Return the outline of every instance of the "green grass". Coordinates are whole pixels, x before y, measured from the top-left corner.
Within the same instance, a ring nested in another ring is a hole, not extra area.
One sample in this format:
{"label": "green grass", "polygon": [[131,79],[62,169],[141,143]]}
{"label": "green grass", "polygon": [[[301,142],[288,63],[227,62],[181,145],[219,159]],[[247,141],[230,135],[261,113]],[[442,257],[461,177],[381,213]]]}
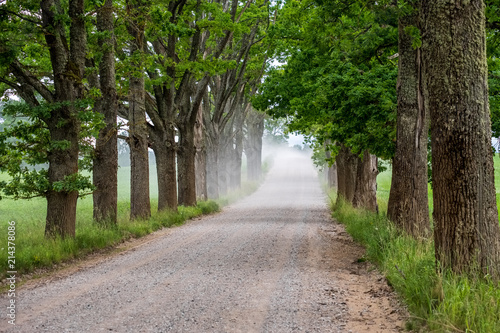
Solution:
{"label": "green grass", "polygon": [[[387,212],[387,205],[389,198],[391,183],[392,169],[391,165],[387,165],[387,170],[380,173],[377,177],[377,198],[380,212],[383,214]],[[432,217],[432,211],[433,207],[432,196],[432,188],[430,184],[428,186],[429,208],[431,219]],[[497,194],[497,199],[500,199],[499,194]],[[499,183],[500,181],[500,169],[499,171]],[[499,161],[499,169],[500,167],[500,159]]]}
{"label": "green grass", "polygon": [[[500,333],[500,284],[489,281],[456,275],[448,271],[439,275],[435,269],[434,246],[432,238],[422,243],[398,231],[385,217],[390,186],[390,169],[379,175],[377,179],[380,214],[355,209],[344,202],[334,205],[335,200],[333,193],[329,193],[332,203],[333,216],[346,226],[346,230],[360,243],[366,248],[366,258],[376,264],[403,300],[411,314],[411,318],[407,323],[407,329],[422,332],[451,332]],[[495,155],[495,173],[496,187],[500,190],[500,158]],[[432,212],[432,192],[430,192],[430,207]],[[497,189],[497,205],[499,196]]]}
{"label": "green grass", "polygon": [[[49,240],[44,237],[44,209],[45,203],[41,199],[30,202],[31,210],[13,210],[20,205],[17,201],[7,209],[2,208],[1,215],[10,217],[2,222],[1,227],[7,236],[7,221],[16,221],[16,270],[20,273],[27,273],[39,268],[49,267],[55,264],[75,258],[79,258],[96,250],[111,247],[127,239],[141,237],[161,228],[179,225],[189,219],[204,214],[208,214],[219,210],[219,205],[213,201],[199,202],[196,207],[186,207],[180,206],[177,212],[170,211],[154,212],[149,220],[129,220],[129,203],[121,201],[119,207],[120,214],[117,225],[107,228],[100,227],[92,221],[92,207],[84,203],[78,206],[76,233],[76,237],[72,239],[59,239]],[[2,243],[2,251],[0,251],[0,268],[4,275],[8,271],[7,266],[6,236]]]}
{"label": "green grass", "polygon": [[177,212],[169,211],[157,212],[157,189],[155,168],[151,167],[150,178],[150,185],[152,216],[149,220],[139,220],[129,221],[130,205],[129,201],[130,191],[130,168],[122,166],[119,170],[118,222],[116,226],[104,228],[93,222],[92,211],[92,196],[87,196],[79,199],[77,207],[76,235],[75,239],[57,239],[49,240],[44,237],[46,202],[45,198],[36,198],[28,200],[18,200],[4,199],[0,201],[0,230],[0,234],[5,235],[0,242],[0,266],[1,276],[6,275],[8,262],[7,243],[8,221],[15,221],[16,231],[15,252],[15,268],[20,274],[32,272],[39,268],[46,268],[62,262],[77,258],[81,258],[99,249],[110,248],[128,239],[141,237],[161,228],[179,225],[194,217],[219,211],[220,207],[236,200],[256,190],[258,183],[243,181],[242,188],[216,201],[211,200],[198,202],[197,207],[186,207],[180,206]]}

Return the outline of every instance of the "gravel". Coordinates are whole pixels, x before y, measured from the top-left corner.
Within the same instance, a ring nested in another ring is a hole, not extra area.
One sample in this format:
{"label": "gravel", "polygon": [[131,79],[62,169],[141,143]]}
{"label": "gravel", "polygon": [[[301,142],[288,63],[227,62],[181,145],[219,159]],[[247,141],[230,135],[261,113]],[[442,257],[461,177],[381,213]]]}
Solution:
{"label": "gravel", "polygon": [[[365,332],[361,326],[367,326],[366,332],[397,332],[402,324],[394,319],[394,326],[382,317],[385,326],[380,330],[373,318],[357,326],[350,325],[355,316],[350,312],[349,298],[355,298],[360,309],[373,309],[378,306],[371,296],[361,299],[365,291],[356,298],[356,292],[360,284],[368,285],[359,278],[366,276],[374,283],[384,284],[380,277],[357,273],[352,277],[353,255],[362,255],[362,250],[347,240],[342,228],[331,220],[324,195],[320,188],[317,175],[307,155],[291,152],[276,157],[274,165],[263,185],[252,195],[227,208],[221,213],[194,220],[180,227],[162,231],[150,241],[142,242],[128,250],[111,256],[95,264],[62,277],[46,279],[32,287],[26,285],[17,291],[17,314],[15,326],[8,324],[5,311],[1,312],[0,331],[15,332],[347,332]],[[374,315],[379,317],[396,312],[384,303]],[[4,292],[0,298],[3,310],[8,301]],[[335,249],[337,243],[343,246]],[[380,288],[372,284],[370,288]],[[341,242],[335,239],[342,236]]]}

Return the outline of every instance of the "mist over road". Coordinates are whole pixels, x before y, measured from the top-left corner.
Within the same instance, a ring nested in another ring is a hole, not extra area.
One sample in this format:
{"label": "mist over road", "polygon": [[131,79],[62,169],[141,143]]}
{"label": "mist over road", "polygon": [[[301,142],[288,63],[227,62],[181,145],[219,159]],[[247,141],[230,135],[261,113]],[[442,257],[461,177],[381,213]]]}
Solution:
{"label": "mist over road", "polygon": [[[353,272],[352,263],[361,250],[351,244],[339,226],[332,222],[316,173],[308,156],[298,152],[290,152],[277,155],[266,180],[254,194],[225,209],[220,213],[189,222],[183,226],[160,232],[161,236],[65,277],[49,280],[34,287],[29,286],[18,290],[16,327],[9,325],[3,309],[1,313],[0,331],[23,332],[345,332],[355,326],[354,332],[397,332],[396,320],[373,312],[374,304],[368,290],[378,288],[361,280],[365,274]],[[349,299],[355,299],[360,292],[359,309],[349,303]],[[4,310],[7,299],[3,294],[0,300]],[[359,327],[348,324],[359,317]],[[390,306],[384,297],[384,305],[378,307]],[[360,300],[366,294],[366,300]]]}

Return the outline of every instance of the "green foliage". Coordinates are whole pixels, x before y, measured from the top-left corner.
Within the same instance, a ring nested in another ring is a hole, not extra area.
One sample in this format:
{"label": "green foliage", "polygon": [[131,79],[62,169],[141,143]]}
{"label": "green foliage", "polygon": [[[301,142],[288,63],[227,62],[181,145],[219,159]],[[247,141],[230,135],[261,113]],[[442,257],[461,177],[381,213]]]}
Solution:
{"label": "green foliage", "polygon": [[412,39],[412,47],[416,49],[421,47],[422,45],[422,39],[420,29],[419,29],[416,27],[410,25],[405,27],[405,33],[411,37]]}
{"label": "green foliage", "polygon": [[489,95],[490,108],[492,125],[492,133],[494,137],[500,137],[500,59],[496,57],[491,57],[491,55],[488,59],[488,73]]}
{"label": "green foliage", "polygon": [[[45,37],[50,27],[41,28],[40,1],[8,1],[0,4],[0,40],[2,44],[0,51],[0,74],[2,78],[0,85],[0,93],[4,102],[1,113],[5,123],[0,129],[0,171],[9,174],[8,179],[3,179],[0,194],[15,198],[28,198],[46,195],[49,190],[87,192],[93,190],[90,179],[79,173],[67,176],[61,181],[49,185],[47,167],[48,157],[51,152],[68,150],[71,143],[63,138],[51,139],[49,124],[58,127],[64,126],[70,121],[78,125],[80,157],[79,162],[80,169],[87,169],[91,166],[92,138],[96,136],[103,124],[101,115],[92,112],[94,99],[101,94],[95,89],[89,89],[83,98],[74,100],[52,101],[57,99],[55,92],[52,63]],[[67,10],[67,4],[63,4],[55,9],[57,11],[55,19],[58,24],[62,22],[67,34],[71,23]],[[89,14],[86,18],[90,30],[91,26]],[[103,2],[95,1],[91,5],[99,5]],[[76,81],[86,83],[79,76]]]}
{"label": "green foliage", "polygon": [[264,135],[263,140],[268,144],[274,145],[287,144],[287,139],[288,141],[289,135],[286,126],[286,122],[282,119],[278,119],[266,118],[264,121]]}
{"label": "green foliage", "polygon": [[[340,142],[349,147],[357,154],[367,149],[381,158],[391,158],[394,150],[396,105],[396,88],[397,66],[389,59],[397,50],[397,12],[384,2],[378,4],[359,2],[346,4],[341,1],[300,3],[291,1],[286,3],[282,10],[283,19],[269,34],[286,41],[276,46],[276,51],[286,64],[279,68],[270,69],[261,90],[261,94],[254,99],[253,103],[256,108],[267,111],[274,118],[286,118],[290,131],[297,131],[307,136],[314,136],[320,145],[327,141]],[[417,37],[419,31],[413,31]]]}
{"label": "green foliage", "polygon": [[214,212],[218,212],[220,209],[219,205],[214,201],[213,200],[209,200],[207,201],[202,201],[198,202],[197,207],[201,210],[202,214],[209,214]]}
{"label": "green foliage", "polygon": [[322,172],[329,166],[329,162],[331,161],[327,160],[326,155],[325,146],[321,145],[316,142],[314,142],[313,146],[312,144],[313,152],[311,158],[316,168]]}
{"label": "green foliage", "polygon": [[[65,103],[40,103],[40,107],[30,107],[24,102],[10,102],[5,104],[1,114],[4,118],[4,124],[0,130],[0,172],[6,172],[10,177],[1,182],[0,199],[3,195],[17,199],[45,196],[49,190],[64,191],[78,191],[83,194],[94,189],[89,177],[77,172],[61,181],[49,185],[47,168],[48,156],[51,150],[64,150],[69,148],[70,142],[66,140],[51,140],[49,131],[43,119],[48,118],[53,111]],[[103,124],[102,115],[83,109],[78,114],[82,125],[80,135],[80,146],[81,156],[79,163],[81,169],[91,169],[91,163],[93,147],[91,137],[95,136]],[[79,106],[88,106],[90,101],[78,101]]]}

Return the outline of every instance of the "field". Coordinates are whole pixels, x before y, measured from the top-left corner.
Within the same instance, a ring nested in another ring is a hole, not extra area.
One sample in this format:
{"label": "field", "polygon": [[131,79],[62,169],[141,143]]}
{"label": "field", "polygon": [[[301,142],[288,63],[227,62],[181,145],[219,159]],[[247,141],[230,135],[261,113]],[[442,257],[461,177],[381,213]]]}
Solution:
{"label": "field", "polygon": [[[379,206],[381,212],[387,212],[387,204],[389,197],[391,182],[391,170],[390,165],[386,170],[378,175],[377,180],[377,195]],[[496,196],[497,206],[500,212],[500,154],[494,154],[495,180]],[[432,188],[429,184],[429,207],[431,216],[432,218]]]}

